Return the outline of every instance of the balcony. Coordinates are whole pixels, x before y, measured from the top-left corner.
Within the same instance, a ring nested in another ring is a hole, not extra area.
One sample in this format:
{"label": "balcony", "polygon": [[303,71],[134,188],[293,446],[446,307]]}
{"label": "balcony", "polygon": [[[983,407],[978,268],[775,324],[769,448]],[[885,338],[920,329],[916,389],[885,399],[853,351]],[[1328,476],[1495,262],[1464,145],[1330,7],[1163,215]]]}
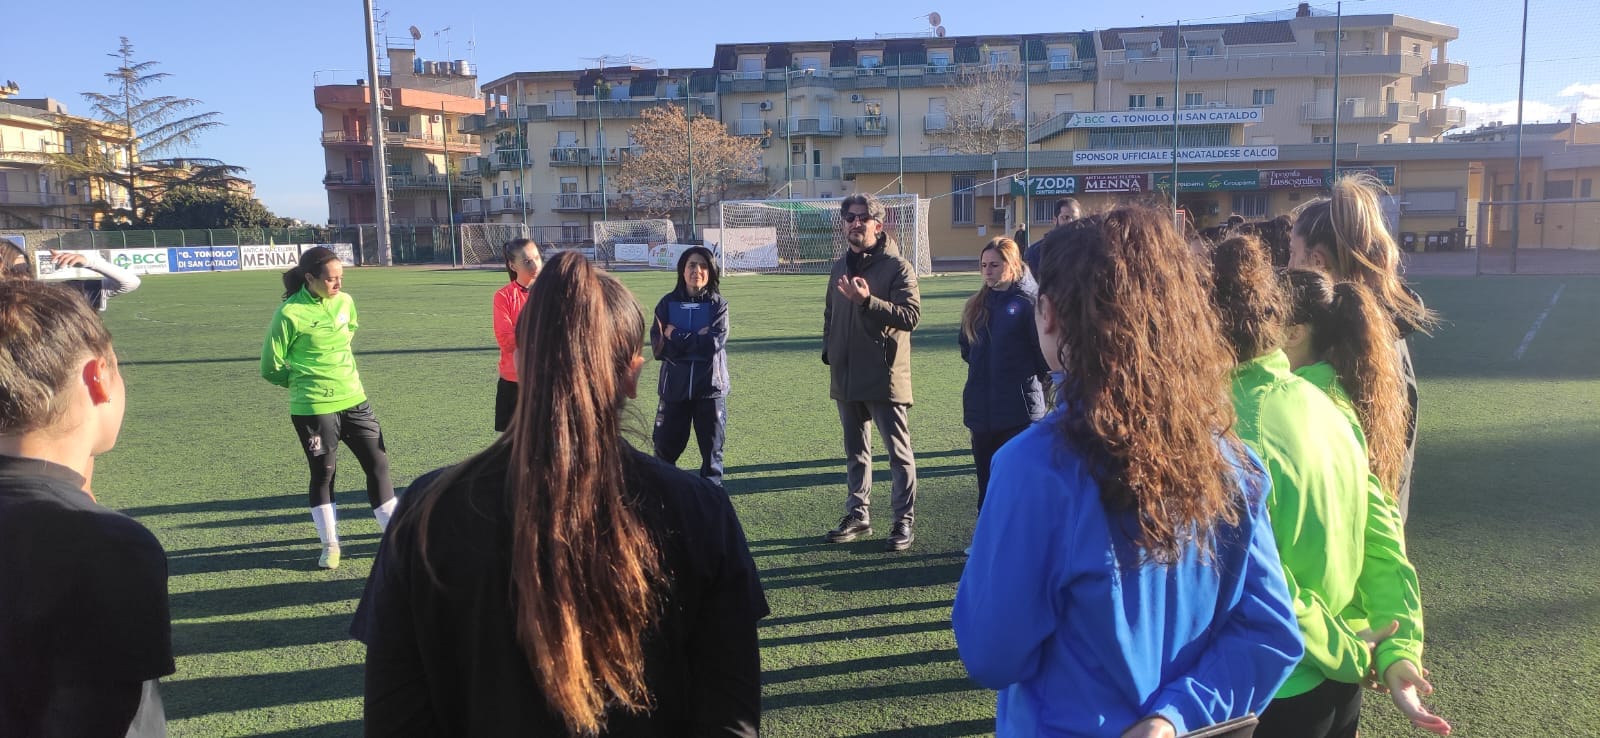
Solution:
{"label": "balcony", "polygon": [[[593,192],[589,193],[561,193],[553,195],[553,210],[564,212],[600,211],[602,207],[602,193]],[[615,193],[607,193],[603,195],[606,208],[620,208],[622,204],[622,195]]]}
{"label": "balcony", "polygon": [[[1305,76],[1326,77],[1334,75],[1335,53],[1324,52],[1246,53],[1185,57],[1180,60],[1178,72],[1183,83]],[[1340,76],[1378,76],[1392,78],[1421,75],[1425,61],[1420,55],[1359,50],[1345,51],[1337,56]],[[1101,60],[1098,64],[1098,77],[1103,80],[1119,80],[1127,82],[1172,82],[1174,73],[1173,58],[1169,55],[1164,57]]]}
{"label": "balcony", "polygon": [[414,189],[445,190],[453,188],[458,189],[474,189],[476,185],[463,176],[450,177],[440,174],[420,175],[405,173],[397,173],[389,176],[388,183],[391,190]]}
{"label": "balcony", "polygon": [[384,139],[386,146],[400,148],[421,148],[433,150],[453,149],[458,151],[477,150],[481,143],[479,137],[456,134],[445,135],[422,132],[385,132]]}
{"label": "balcony", "polygon": [[786,119],[786,135],[793,136],[799,135],[834,136],[842,135],[842,118],[835,116],[794,116]]}
{"label": "balcony", "polygon": [[1465,112],[1463,108],[1450,106],[1442,106],[1422,111],[1421,118],[1416,128],[1431,131],[1420,135],[1432,136],[1449,129],[1463,126],[1465,122]]}
{"label": "balcony", "polygon": [[781,167],[757,167],[751,170],[731,176],[730,181],[739,184],[765,184],[771,181],[773,177],[773,170],[777,168],[779,176],[783,174]]}
{"label": "balcony", "polygon": [[69,205],[85,200],[82,196],[72,196],[55,193],[0,190],[0,205],[23,207],[56,207]]}
{"label": "balcony", "polygon": [[533,167],[533,162],[525,149],[497,149],[488,157],[491,171],[513,171]]}
{"label": "balcony", "polygon": [[375,183],[369,174],[352,174],[333,172],[328,172],[323,179],[323,184],[330,189],[370,188]]}
{"label": "balcony", "polygon": [[622,160],[641,151],[641,147],[613,147],[606,149],[594,147],[559,146],[549,149],[549,158],[551,166],[597,166],[601,164],[615,166],[620,164]]}
{"label": "balcony", "polygon": [[483,209],[490,214],[517,213],[523,212],[524,208],[531,205],[522,195],[501,195],[486,198],[482,198]]}
{"label": "balcony", "polygon": [[857,136],[886,136],[889,128],[889,122],[888,117],[881,115],[873,116],[859,116],[855,118],[855,128]]}
{"label": "balcony", "polygon": [[1430,62],[1424,65],[1421,75],[1414,82],[1414,86],[1419,91],[1430,92],[1442,92],[1447,88],[1465,84],[1468,80],[1468,68],[1464,63],[1443,61],[1445,62]]}
{"label": "balcony", "polygon": [[[809,171],[810,179],[815,180],[839,180],[841,177],[841,168],[837,165],[812,164],[804,168]],[[800,173],[801,168],[797,167],[795,172]]]}
{"label": "balcony", "polygon": [[[1415,123],[1420,120],[1419,104],[1410,101],[1390,102],[1352,98],[1344,101],[1338,108],[1339,123],[1358,125],[1391,125]],[[1306,123],[1331,123],[1334,117],[1334,107],[1330,101],[1304,102],[1301,107],[1301,122]]]}
{"label": "balcony", "polygon": [[766,136],[771,134],[771,125],[766,119],[739,119],[734,121],[732,128],[735,136]]}
{"label": "balcony", "polygon": [[369,136],[352,132],[342,131],[324,131],[321,135],[320,142],[324,145],[337,145],[341,144],[360,145],[370,145],[371,141]]}

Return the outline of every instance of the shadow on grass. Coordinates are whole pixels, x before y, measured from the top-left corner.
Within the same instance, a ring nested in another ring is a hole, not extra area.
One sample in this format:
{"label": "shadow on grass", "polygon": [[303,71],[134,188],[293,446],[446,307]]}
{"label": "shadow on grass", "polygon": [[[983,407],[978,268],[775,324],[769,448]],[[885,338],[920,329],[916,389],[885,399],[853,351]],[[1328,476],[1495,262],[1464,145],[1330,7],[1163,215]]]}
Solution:
{"label": "shadow on grass", "polygon": [[[865,549],[868,545],[875,555],[869,559],[863,556],[863,563],[849,569],[816,576],[769,580],[763,576],[763,588],[768,592],[801,587],[814,587],[833,592],[869,592],[952,585],[958,581],[965,564],[964,560],[934,565],[911,563],[911,566],[892,566],[902,560],[895,556],[882,554],[882,541],[874,540],[864,544],[844,544],[854,548]],[[888,566],[873,566],[869,564],[884,564]]]}
{"label": "shadow on grass", "polygon": [[[865,687],[851,687],[833,690],[819,690],[767,696],[763,700],[763,711],[797,707],[821,707],[850,702],[869,702],[883,699],[912,696],[925,699],[943,694],[970,691],[981,687],[966,678],[950,678],[917,682],[903,682]],[[934,735],[934,733],[924,733],[920,728],[906,735]],[[882,735],[876,732],[871,735]]]}
{"label": "shadow on grass", "polygon": [[228,713],[309,702],[355,698],[362,696],[364,666],[359,663],[339,666],[310,669],[293,672],[187,679],[163,682],[160,687],[164,701],[170,714],[192,717],[217,713]]}
{"label": "shadow on grass", "polygon": [[202,513],[227,512],[268,512],[281,510],[304,509],[305,503],[305,495],[273,494],[275,495],[249,498],[228,498],[181,504],[146,505],[118,509],[121,513],[133,517],[165,515],[186,515]]}
{"label": "shadow on grass", "polygon": [[[917,651],[911,653],[866,657],[828,663],[812,664],[764,671],[761,676],[762,685],[767,686],[789,682],[830,677],[904,667],[919,667],[942,663],[959,661],[959,657],[956,648]],[[969,683],[969,688],[975,685]]]}
{"label": "shadow on grass", "polygon": [[[865,568],[862,562],[854,560],[838,561],[761,569],[761,573],[764,581],[774,579],[812,574],[835,573],[861,573]],[[963,560],[962,554],[954,552],[941,552],[939,553],[903,553],[893,556],[881,556],[876,563],[882,564],[881,569],[893,569],[905,565],[940,561]]]}
{"label": "shadow on grass", "polygon": [[[362,735],[362,722],[358,720],[347,720],[338,722],[272,732],[255,734],[255,738],[346,738]],[[927,735],[947,735],[936,733],[931,733]],[[964,734],[947,734],[950,735],[966,735]]]}
{"label": "shadow on grass", "polygon": [[307,557],[307,576],[304,581],[286,582],[172,594],[169,598],[170,608],[174,619],[201,619],[244,614],[289,607],[302,607],[359,599],[365,585],[365,578],[329,578],[329,574],[315,570],[316,562],[315,557]]}
{"label": "shadow on grass", "polygon": [[824,632],[803,634],[792,636],[762,638],[761,643],[762,648],[825,643],[846,639],[858,640],[947,631],[952,627],[946,618],[930,621],[849,629],[841,632]]}
{"label": "shadow on grass", "polygon": [[841,610],[821,611],[795,615],[768,618],[761,621],[760,625],[764,628],[779,627],[807,623],[839,620],[848,618],[865,617],[906,613],[923,610],[938,609],[948,610],[951,606],[950,599],[932,601],[875,605]]}
{"label": "shadow on grass", "polygon": [[[220,654],[271,648],[299,647],[350,640],[348,632],[353,616],[349,614],[335,613],[324,615],[283,619],[234,620],[215,622],[177,622],[172,625],[172,639],[175,656],[181,657],[208,654]],[[248,633],[247,640],[240,637]]]}
{"label": "shadow on grass", "polygon": [[[315,564],[320,552],[320,545],[316,543],[314,537],[308,536],[305,545],[287,545],[281,543],[259,544],[241,544],[169,553],[169,575],[176,576],[196,574],[274,569],[309,572],[316,570]],[[346,560],[374,555],[380,536],[375,534],[341,536],[341,548]]]}

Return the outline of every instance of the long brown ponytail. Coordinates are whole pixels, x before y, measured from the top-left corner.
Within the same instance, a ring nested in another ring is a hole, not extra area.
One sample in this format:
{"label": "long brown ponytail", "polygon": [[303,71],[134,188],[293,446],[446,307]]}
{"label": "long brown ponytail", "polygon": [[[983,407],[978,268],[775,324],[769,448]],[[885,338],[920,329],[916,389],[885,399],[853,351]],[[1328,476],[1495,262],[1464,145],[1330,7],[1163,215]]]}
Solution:
{"label": "long brown ponytail", "polygon": [[1303,240],[1307,248],[1319,251],[1328,259],[1333,278],[1357,282],[1370,290],[1391,319],[1403,322],[1412,329],[1427,333],[1438,324],[1437,315],[1422,304],[1421,300],[1408,290],[1401,279],[1399,250],[1388,229],[1380,202],[1383,185],[1370,174],[1344,176],[1335,183],[1329,197],[1305,204],[1296,213],[1293,234]]}
{"label": "long brown ponytail", "polygon": [[1313,354],[1333,367],[1341,386],[1350,399],[1366,437],[1370,469],[1393,496],[1396,492],[1406,450],[1406,436],[1409,411],[1395,343],[1398,332],[1371,291],[1355,282],[1337,282],[1315,270],[1295,269],[1286,274],[1292,305],[1292,324],[1310,327]]}
{"label": "long brown ponytail", "polygon": [[553,257],[536,279],[518,327],[520,352],[518,409],[506,434],[492,446],[428,488],[416,514],[426,562],[427,519],[440,490],[499,458],[510,458],[504,483],[512,526],[511,592],[517,638],[545,699],[573,735],[591,735],[603,729],[608,708],[639,712],[650,708],[642,640],[655,620],[662,574],[658,548],[630,500],[624,477],[623,404],[634,361],[641,356],[645,331],[641,310],[627,289],[574,251]]}

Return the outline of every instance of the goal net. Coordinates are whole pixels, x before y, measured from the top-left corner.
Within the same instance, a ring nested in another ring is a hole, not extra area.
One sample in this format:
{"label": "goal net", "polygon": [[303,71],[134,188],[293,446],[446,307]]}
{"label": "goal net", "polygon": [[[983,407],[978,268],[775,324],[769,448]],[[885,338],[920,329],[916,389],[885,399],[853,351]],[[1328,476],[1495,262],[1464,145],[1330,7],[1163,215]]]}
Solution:
{"label": "goal net", "polygon": [[[844,226],[840,215],[839,198],[747,201],[727,201],[720,204],[720,228],[704,228],[706,244],[719,256],[723,272],[731,273],[827,273],[846,248]],[[909,261],[919,275],[932,274],[927,224],[930,202],[913,194],[878,196],[886,211],[883,230],[899,245],[901,256]]]}
{"label": "goal net", "polygon": [[504,245],[513,239],[530,237],[528,227],[522,224],[461,224],[460,229],[460,240],[464,266],[504,266]]}
{"label": "goal net", "polygon": [[660,247],[667,245],[677,245],[678,239],[676,227],[670,219],[641,219],[637,220],[609,220],[596,222],[592,225],[596,259],[611,264],[623,264],[661,268],[669,255],[672,262],[664,265],[667,269],[675,268],[676,253]]}

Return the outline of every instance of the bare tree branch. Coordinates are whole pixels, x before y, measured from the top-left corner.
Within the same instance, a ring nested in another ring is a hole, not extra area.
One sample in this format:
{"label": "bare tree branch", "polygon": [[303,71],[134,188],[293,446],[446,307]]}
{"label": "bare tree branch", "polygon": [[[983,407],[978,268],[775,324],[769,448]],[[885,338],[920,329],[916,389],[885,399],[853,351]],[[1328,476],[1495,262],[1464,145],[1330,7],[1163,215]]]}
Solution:
{"label": "bare tree branch", "polygon": [[743,183],[758,183],[761,179],[760,150],[754,138],[732,136],[722,123],[705,116],[695,116],[691,125],[686,121],[683,110],[675,106],[649,107],[642,112],[643,121],[629,129],[636,148],[622,163],[614,181],[619,191],[630,193],[632,206],[650,217],[666,217],[676,211],[685,211],[689,203],[689,141],[692,134],[694,198],[697,212],[702,211],[725,198],[731,188]]}
{"label": "bare tree branch", "polygon": [[942,129],[931,132],[932,137],[954,154],[983,154],[1020,149],[1024,141],[1025,121],[1020,109],[1022,97],[1020,68],[1014,64],[965,64],[957,70],[952,81],[945,88],[946,118]]}

